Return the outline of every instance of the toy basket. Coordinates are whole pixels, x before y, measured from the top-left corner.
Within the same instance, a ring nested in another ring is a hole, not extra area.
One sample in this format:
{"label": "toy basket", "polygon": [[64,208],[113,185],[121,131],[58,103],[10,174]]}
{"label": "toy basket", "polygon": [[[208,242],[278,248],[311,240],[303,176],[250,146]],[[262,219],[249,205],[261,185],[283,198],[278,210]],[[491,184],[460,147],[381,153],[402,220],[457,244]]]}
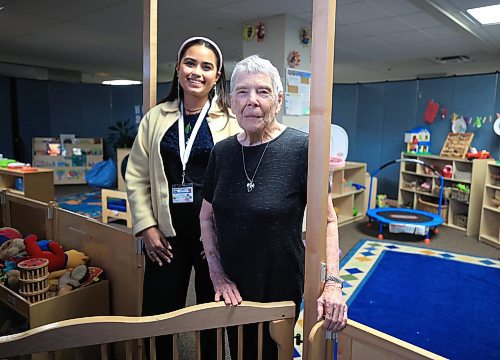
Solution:
{"label": "toy basket", "polygon": [[491,181],[492,185],[499,186],[500,186],[500,173],[491,173]]}
{"label": "toy basket", "polygon": [[34,258],[32,259],[24,260],[18,264],[20,271],[20,294],[31,303],[35,303],[47,299],[48,297],[49,284],[48,279],[48,265],[49,261],[47,259],[39,258]]}
{"label": "toy basket", "polygon": [[[436,214],[438,213],[438,204],[426,201],[420,198],[417,198],[417,209],[431,213]],[[441,215],[440,215],[445,221],[446,222],[447,221],[448,213],[448,205],[442,204],[441,207]]]}
{"label": "toy basket", "polygon": [[465,171],[455,170],[454,178],[457,180],[461,180],[470,182],[472,179],[472,172],[468,171]]}
{"label": "toy basket", "polygon": [[451,191],[451,199],[453,199],[462,202],[469,202],[470,192],[465,192],[460,190],[456,188],[452,188]]}
{"label": "toy basket", "polygon": [[454,225],[464,228],[468,227],[467,226],[467,222],[468,218],[466,215],[461,215],[461,214],[459,215],[455,215],[454,218]]}

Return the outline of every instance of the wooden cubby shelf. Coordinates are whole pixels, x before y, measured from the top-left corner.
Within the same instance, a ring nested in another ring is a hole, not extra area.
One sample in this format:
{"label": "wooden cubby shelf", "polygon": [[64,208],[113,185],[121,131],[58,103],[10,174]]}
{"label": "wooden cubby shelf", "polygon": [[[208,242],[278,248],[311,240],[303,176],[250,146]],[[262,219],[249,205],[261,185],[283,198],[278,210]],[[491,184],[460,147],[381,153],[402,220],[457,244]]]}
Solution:
{"label": "wooden cubby shelf", "polygon": [[[467,236],[476,236],[479,232],[481,206],[483,198],[487,160],[478,159],[471,161],[466,159],[445,157],[433,155],[421,155],[406,153],[402,153],[402,158],[417,159],[434,168],[441,174],[445,167],[451,170],[451,177],[444,177],[444,190],[441,216],[444,218],[444,225],[467,232]],[[439,177],[420,164],[408,162],[401,162],[399,183],[398,206],[437,212],[437,205],[439,197],[440,183]],[[456,195],[458,184],[462,184],[470,189],[468,196],[460,198],[450,193],[454,191]]]}
{"label": "wooden cubby shelf", "polygon": [[490,244],[500,249],[500,161],[490,161],[487,165],[484,190],[483,195],[483,203],[481,211],[481,218],[479,236],[479,240]]}

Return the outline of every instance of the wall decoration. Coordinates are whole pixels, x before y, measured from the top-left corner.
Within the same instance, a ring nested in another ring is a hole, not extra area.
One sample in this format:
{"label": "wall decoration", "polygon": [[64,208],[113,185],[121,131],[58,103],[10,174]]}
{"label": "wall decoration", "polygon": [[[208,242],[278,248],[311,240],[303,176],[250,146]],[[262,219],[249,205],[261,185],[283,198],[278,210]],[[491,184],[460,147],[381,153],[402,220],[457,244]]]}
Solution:
{"label": "wall decoration", "polygon": [[286,84],[285,93],[285,115],[309,115],[310,111],[310,87],[311,73],[309,72],[287,68],[285,77],[286,79],[285,86]]}
{"label": "wall decoration", "polygon": [[244,25],[242,35],[245,40],[248,41],[252,40],[256,35],[256,30],[254,26],[252,25]]}
{"label": "wall decoration", "polygon": [[474,134],[472,133],[449,133],[441,151],[440,156],[455,157],[461,158],[465,158],[467,152],[470,147]]}
{"label": "wall decoration", "polygon": [[288,65],[290,68],[294,68],[300,64],[301,60],[301,59],[300,55],[298,51],[291,51],[289,54],[287,59]]}
{"label": "wall decoration", "polygon": [[467,123],[464,117],[456,115],[455,120],[452,119],[452,124],[451,129],[453,133],[465,133],[467,129]]}
{"label": "wall decoration", "polygon": [[259,42],[264,40],[265,36],[265,25],[262,21],[258,23],[256,27],[256,31],[257,41]]}
{"label": "wall decoration", "polygon": [[300,31],[300,40],[303,46],[308,46],[311,40],[311,37],[309,29],[305,27],[302,27]]}
{"label": "wall decoration", "polygon": [[433,100],[428,100],[427,105],[424,115],[424,122],[431,124],[434,122],[436,116],[439,109],[439,103],[438,103]]}

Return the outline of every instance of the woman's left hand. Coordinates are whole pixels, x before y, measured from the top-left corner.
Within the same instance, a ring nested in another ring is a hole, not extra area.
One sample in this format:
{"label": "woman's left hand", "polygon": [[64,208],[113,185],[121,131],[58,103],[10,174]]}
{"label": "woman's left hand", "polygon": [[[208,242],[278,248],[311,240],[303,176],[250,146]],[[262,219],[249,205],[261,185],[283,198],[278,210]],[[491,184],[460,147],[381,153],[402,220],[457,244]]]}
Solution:
{"label": "woman's left hand", "polygon": [[332,284],[326,283],[323,292],[317,301],[317,310],[318,316],[317,320],[324,318],[324,323],[323,325],[326,330],[337,332],[343,330],[347,323],[348,318],[347,313],[347,306],[342,297],[342,289],[336,284]]}

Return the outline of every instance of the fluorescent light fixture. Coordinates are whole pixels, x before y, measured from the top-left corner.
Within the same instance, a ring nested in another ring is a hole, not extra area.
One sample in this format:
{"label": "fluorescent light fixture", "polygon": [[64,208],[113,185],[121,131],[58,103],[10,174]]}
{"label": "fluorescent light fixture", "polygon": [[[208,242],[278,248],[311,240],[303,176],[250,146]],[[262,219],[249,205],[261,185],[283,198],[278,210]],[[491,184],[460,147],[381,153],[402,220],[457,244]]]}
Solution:
{"label": "fluorescent light fixture", "polygon": [[495,24],[500,23],[500,4],[495,4],[497,5],[493,5],[475,8],[465,10],[476,19],[480,24],[485,25]]}
{"label": "fluorescent light fixture", "polygon": [[119,85],[117,86],[124,85],[136,85],[141,84],[141,81],[127,80],[109,80],[107,81],[102,81],[102,84],[109,85]]}

